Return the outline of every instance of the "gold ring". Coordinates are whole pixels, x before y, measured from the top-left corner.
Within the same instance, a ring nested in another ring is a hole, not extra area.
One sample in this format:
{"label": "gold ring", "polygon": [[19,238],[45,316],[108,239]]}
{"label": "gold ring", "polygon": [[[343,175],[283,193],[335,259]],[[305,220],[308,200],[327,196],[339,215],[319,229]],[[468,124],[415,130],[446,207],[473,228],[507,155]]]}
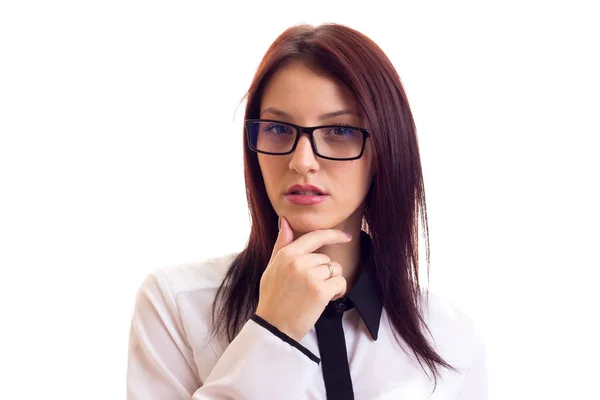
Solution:
{"label": "gold ring", "polygon": [[334,276],[334,272],[333,267],[331,263],[326,264],[328,265],[330,274],[330,279]]}

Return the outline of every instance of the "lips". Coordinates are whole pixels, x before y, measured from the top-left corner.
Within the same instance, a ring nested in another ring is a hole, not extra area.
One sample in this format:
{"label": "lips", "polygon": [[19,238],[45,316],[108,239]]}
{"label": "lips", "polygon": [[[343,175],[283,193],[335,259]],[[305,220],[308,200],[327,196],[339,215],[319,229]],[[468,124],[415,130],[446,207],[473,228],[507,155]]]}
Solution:
{"label": "lips", "polygon": [[288,193],[288,194],[299,195],[322,195],[322,194],[315,191],[293,191]]}
{"label": "lips", "polygon": [[291,185],[287,190],[285,194],[288,195],[310,195],[315,196],[326,195],[325,191],[316,186],[310,185]]}
{"label": "lips", "polygon": [[325,202],[329,197],[327,193],[323,190],[318,187],[311,185],[294,185],[289,187],[284,196],[287,201],[291,204],[298,206],[310,206],[319,204]]}

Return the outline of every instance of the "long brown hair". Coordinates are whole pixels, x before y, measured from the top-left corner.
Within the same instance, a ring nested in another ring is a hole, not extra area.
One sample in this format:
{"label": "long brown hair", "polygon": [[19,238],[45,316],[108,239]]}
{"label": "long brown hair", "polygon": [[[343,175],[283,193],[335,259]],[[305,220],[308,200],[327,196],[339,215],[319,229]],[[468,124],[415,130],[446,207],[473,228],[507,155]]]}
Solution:
{"label": "long brown hair", "polygon": [[[439,367],[453,369],[431,346],[425,335],[428,329],[424,319],[418,270],[418,222],[420,213],[426,241],[427,272],[430,264],[428,229],[424,187],[416,129],[407,98],[396,70],[379,46],[360,32],[340,24],[324,24],[319,26],[301,25],[288,28],[270,46],[259,66],[246,96],[245,119],[259,117],[261,96],[268,81],[277,70],[290,61],[301,61],[318,72],[328,75],[347,87],[357,100],[359,109],[370,132],[374,153],[374,180],[365,200],[364,226],[372,238],[376,280],[383,304],[393,326],[396,339],[401,346],[400,337],[406,342],[421,365],[427,364],[436,381],[440,374]],[[270,258],[278,231],[277,223],[278,217],[268,198],[256,154],[248,149],[244,138],[244,169],[247,199],[251,217],[251,230],[246,248],[233,261],[217,293],[213,308],[214,333],[225,332],[230,342],[254,312],[258,303],[260,278]]]}

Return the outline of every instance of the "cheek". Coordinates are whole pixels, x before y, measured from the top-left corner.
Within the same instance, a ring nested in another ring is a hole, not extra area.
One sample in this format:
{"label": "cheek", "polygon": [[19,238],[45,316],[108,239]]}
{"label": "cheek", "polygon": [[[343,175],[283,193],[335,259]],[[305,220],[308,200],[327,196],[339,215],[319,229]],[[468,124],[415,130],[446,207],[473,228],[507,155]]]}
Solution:
{"label": "cheek", "polygon": [[335,187],[337,188],[336,192],[346,200],[351,202],[362,201],[370,184],[370,164],[361,161],[335,169],[331,171]]}
{"label": "cheek", "polygon": [[279,161],[273,157],[267,157],[259,155],[258,158],[260,168],[267,192],[269,194],[271,193],[273,188],[279,181],[279,177],[281,174],[281,167]]}

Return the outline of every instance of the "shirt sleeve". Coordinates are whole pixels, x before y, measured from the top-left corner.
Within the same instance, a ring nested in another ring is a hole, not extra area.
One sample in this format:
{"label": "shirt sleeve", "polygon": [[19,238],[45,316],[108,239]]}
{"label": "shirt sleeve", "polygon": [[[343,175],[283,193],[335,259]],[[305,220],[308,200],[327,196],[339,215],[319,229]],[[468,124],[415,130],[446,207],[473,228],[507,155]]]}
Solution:
{"label": "shirt sleeve", "polygon": [[303,399],[306,389],[318,371],[319,359],[292,339],[286,340],[281,332],[256,316],[249,320],[225,350],[203,383],[199,377],[197,368],[204,360],[195,360],[181,319],[176,300],[163,273],[159,270],[146,278],[137,293],[131,325],[127,371],[127,400],[164,400],[261,399]]}
{"label": "shirt sleeve", "polygon": [[479,350],[474,362],[472,364],[466,371],[462,387],[456,400],[488,400],[488,381],[486,355],[485,345],[480,342],[478,350]]}

